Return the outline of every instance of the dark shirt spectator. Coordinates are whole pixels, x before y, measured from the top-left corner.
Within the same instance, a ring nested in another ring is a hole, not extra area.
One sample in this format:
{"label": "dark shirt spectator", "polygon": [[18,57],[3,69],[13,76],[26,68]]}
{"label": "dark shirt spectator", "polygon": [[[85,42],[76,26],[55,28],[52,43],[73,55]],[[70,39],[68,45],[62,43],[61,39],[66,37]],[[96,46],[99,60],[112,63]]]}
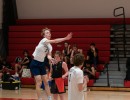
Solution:
{"label": "dark shirt spectator", "polygon": [[64,45],[64,50],[62,51],[63,55],[63,60],[68,64],[70,64],[70,57],[72,49],[71,50],[71,45],[69,43],[65,42]]}
{"label": "dark shirt spectator", "polygon": [[10,71],[12,71],[12,67],[10,63],[5,60],[7,59],[1,59],[0,62],[0,80],[1,80],[4,73],[6,73],[10,74]]}
{"label": "dark shirt spectator", "polygon": [[95,68],[92,66],[91,65],[89,61],[85,61],[84,63],[83,70],[85,76],[86,74],[89,78],[90,79],[94,79],[95,77]]}
{"label": "dark shirt spectator", "polygon": [[15,64],[15,75],[18,76],[20,76],[17,74],[21,74],[24,68],[29,68],[30,63],[31,61],[31,57],[29,55],[28,51],[26,50],[23,51],[24,58],[23,59],[20,57],[16,57]]}
{"label": "dark shirt spectator", "polygon": [[98,63],[98,50],[95,46],[95,43],[91,43],[90,46],[90,48],[87,53],[87,59],[90,63],[91,65],[94,64],[95,69]]}
{"label": "dark shirt spectator", "polygon": [[2,65],[4,67],[9,68],[7,69],[12,69],[12,67],[10,63],[5,60],[7,59],[3,60]]}

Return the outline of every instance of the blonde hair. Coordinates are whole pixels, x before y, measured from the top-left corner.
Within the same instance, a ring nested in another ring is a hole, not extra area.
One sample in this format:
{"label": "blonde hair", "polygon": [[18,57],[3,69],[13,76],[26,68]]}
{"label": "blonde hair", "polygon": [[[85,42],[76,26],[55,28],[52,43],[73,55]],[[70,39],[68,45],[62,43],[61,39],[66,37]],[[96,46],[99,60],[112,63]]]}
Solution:
{"label": "blonde hair", "polygon": [[47,28],[42,29],[41,34],[42,37],[44,35],[46,30],[50,31],[50,29],[46,27]]}
{"label": "blonde hair", "polygon": [[56,52],[55,50],[55,54],[59,55],[61,58],[62,54],[61,52],[57,50]]}
{"label": "blonde hair", "polygon": [[61,51],[55,51],[54,55],[58,55],[62,61],[63,58],[63,56],[61,52]]}

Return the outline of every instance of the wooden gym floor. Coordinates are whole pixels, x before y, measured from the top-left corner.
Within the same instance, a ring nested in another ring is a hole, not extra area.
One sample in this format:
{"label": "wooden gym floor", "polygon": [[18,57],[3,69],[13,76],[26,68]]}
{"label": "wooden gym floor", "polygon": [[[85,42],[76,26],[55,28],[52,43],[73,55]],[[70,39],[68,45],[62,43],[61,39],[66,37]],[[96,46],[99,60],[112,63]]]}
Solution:
{"label": "wooden gym floor", "polygon": [[[19,90],[2,90],[0,87],[0,100],[37,100],[37,97],[35,89],[31,88],[22,88]],[[85,92],[85,100],[130,100],[130,92],[112,91],[87,91],[89,92]],[[43,98],[43,100],[47,100],[47,98],[44,90],[42,90]],[[65,100],[68,100],[67,97],[68,96],[66,92],[65,94]]]}

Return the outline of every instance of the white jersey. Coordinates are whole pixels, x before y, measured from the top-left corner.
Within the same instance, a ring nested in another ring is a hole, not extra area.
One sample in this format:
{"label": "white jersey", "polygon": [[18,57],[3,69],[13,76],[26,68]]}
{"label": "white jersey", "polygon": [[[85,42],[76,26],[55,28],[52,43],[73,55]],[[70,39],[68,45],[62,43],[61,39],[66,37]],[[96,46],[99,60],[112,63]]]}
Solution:
{"label": "white jersey", "polygon": [[41,62],[44,62],[44,60],[46,56],[48,53],[49,52],[53,51],[52,50],[52,47],[50,43],[46,43],[46,42],[48,39],[47,38],[43,38],[36,47],[35,50],[32,55],[33,55],[34,59]]}
{"label": "white jersey", "polygon": [[78,89],[78,84],[83,83],[83,71],[79,68],[74,66],[74,67],[71,68],[69,72],[68,83],[68,100],[84,100],[84,93],[82,90],[81,93]]}

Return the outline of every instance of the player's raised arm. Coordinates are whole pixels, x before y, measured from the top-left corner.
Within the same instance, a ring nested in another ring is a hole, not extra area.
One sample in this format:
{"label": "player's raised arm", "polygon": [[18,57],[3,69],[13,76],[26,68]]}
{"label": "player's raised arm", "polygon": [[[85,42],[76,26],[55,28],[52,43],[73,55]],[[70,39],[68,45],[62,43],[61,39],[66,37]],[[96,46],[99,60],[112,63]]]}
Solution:
{"label": "player's raised arm", "polygon": [[72,33],[69,33],[66,37],[62,38],[59,38],[51,40],[47,40],[46,42],[51,43],[59,43],[64,41],[69,40],[72,38]]}

